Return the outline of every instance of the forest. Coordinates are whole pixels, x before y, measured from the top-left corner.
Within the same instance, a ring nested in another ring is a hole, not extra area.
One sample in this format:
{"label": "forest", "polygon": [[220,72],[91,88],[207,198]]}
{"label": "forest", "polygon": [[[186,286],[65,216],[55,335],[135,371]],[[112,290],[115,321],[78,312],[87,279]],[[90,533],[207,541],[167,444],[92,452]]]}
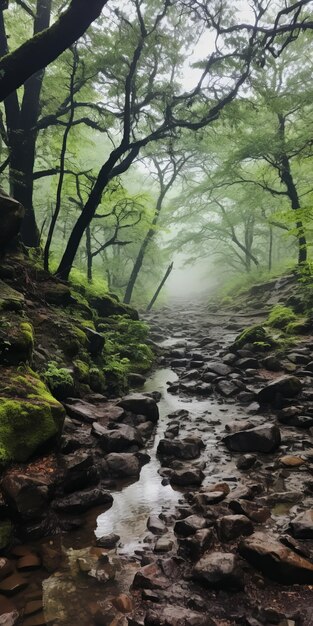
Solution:
{"label": "forest", "polygon": [[0,0],[0,626],[286,626],[313,626],[313,314],[313,181],[312,0]]}

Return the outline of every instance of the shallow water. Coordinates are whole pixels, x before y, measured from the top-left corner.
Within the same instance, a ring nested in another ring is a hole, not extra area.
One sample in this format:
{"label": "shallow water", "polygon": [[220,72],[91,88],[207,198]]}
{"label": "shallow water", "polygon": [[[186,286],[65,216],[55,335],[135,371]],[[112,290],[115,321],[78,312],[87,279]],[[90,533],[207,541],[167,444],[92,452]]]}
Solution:
{"label": "shallow water", "polygon": [[[164,435],[168,422],[166,418],[168,414],[180,409],[186,409],[190,411],[193,419],[203,414],[212,405],[210,400],[199,401],[182,399],[167,392],[167,382],[174,382],[178,377],[170,368],[164,368],[156,370],[148,379],[144,388],[145,392],[159,391],[163,394],[159,404],[160,418],[156,430],[147,447],[147,451],[151,458],[150,462],[142,468],[139,480],[121,490],[112,491],[114,502],[111,508],[98,516],[95,534],[99,537],[113,532],[120,535],[123,546],[123,552],[133,552],[146,530],[147,520],[150,514],[158,514],[162,511],[173,509],[182,494],[175,490],[169,485],[163,486],[161,477],[158,472],[160,465],[156,455],[156,451],[159,441]],[[195,432],[194,425],[191,430]]]}

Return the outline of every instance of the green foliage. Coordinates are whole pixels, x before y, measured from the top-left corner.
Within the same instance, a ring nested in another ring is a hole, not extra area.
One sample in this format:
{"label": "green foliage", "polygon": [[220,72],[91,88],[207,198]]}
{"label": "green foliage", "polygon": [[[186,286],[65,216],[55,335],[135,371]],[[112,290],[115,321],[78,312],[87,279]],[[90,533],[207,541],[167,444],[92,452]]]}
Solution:
{"label": "green foliage", "polygon": [[274,328],[281,329],[285,329],[288,325],[288,324],[292,322],[296,319],[296,315],[290,307],[286,307],[278,304],[273,308],[269,314],[267,321],[268,325]]}
{"label": "green foliage", "polygon": [[73,377],[71,373],[67,368],[59,367],[57,361],[49,361],[47,368],[42,374],[43,378],[49,387],[52,392],[62,386],[65,387],[74,387],[74,382]]}
{"label": "green foliage", "polygon": [[245,329],[236,337],[235,341],[232,346],[232,349],[237,350],[242,348],[246,344],[253,344],[257,350],[259,348],[264,350],[268,349],[274,345],[274,341],[268,332],[263,326],[259,325],[254,325],[250,327]]}

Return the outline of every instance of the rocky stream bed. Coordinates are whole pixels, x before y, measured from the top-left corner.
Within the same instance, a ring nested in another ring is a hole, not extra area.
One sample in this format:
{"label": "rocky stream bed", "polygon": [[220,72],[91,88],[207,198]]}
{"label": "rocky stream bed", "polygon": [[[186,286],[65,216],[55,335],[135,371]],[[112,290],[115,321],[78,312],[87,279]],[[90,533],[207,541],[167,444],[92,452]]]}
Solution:
{"label": "rocky stream bed", "polygon": [[239,332],[251,323],[262,322],[262,314],[209,315],[204,303],[180,303],[150,314],[151,337],[159,353],[157,367],[139,391],[114,401],[97,394],[65,401],[67,411],[60,451],[9,469],[2,479],[0,505],[1,518],[12,516],[19,540],[0,559],[0,625],[114,626],[212,626],[249,625],[309,626],[313,624],[313,387],[312,336],[307,336],[281,359],[246,348],[229,350]]}

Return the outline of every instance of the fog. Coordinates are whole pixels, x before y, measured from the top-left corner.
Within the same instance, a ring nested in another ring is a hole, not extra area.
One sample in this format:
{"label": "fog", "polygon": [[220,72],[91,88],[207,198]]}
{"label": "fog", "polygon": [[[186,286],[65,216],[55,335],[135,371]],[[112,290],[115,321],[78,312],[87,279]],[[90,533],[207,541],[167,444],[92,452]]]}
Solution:
{"label": "fog", "polygon": [[174,260],[174,267],[170,275],[166,284],[166,296],[168,301],[179,298],[188,298],[197,296],[197,299],[206,298],[209,292],[213,291],[219,285],[219,278],[217,275],[211,259],[205,259],[189,261],[187,256],[183,254],[178,254]]}

